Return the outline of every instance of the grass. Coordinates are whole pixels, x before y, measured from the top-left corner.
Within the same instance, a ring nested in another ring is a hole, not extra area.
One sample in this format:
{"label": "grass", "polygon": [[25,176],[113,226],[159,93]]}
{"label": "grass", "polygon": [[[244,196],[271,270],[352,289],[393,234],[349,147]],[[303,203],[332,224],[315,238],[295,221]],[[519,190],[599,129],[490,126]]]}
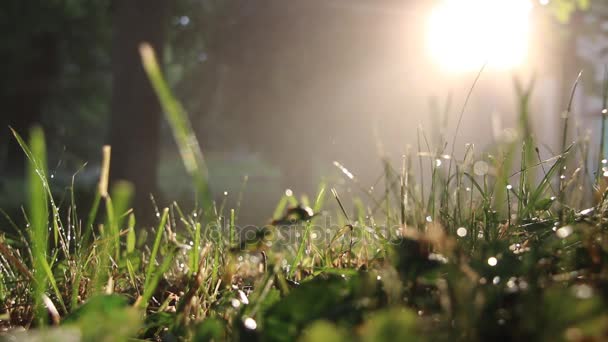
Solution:
{"label": "grass", "polygon": [[[158,224],[151,231],[137,226],[137,214],[128,208],[134,191],[128,183],[118,183],[108,190],[111,150],[106,146],[97,196],[86,213],[71,191],[68,199],[55,199],[48,186],[44,134],[38,129],[32,130],[28,144],[14,132],[29,161],[28,182],[29,199],[24,214],[29,223],[22,228],[6,217],[12,228],[0,237],[0,324],[5,330],[4,337],[95,340],[380,340],[602,340],[608,337],[608,198],[601,153],[595,176],[588,168],[585,140],[564,146],[558,155],[542,157],[531,135],[521,138],[529,129],[528,101],[531,90],[518,86],[520,97],[520,138],[500,142],[486,151],[477,152],[471,144],[461,157],[444,152],[448,145],[445,136],[433,147],[420,129],[418,151],[408,151],[397,166],[384,158],[384,171],[373,186],[383,190],[378,194],[367,190],[345,166],[335,162],[349,186],[362,190],[350,199],[332,184],[322,184],[312,202],[286,193],[269,219],[277,220],[298,206],[311,206],[315,216],[285,226],[239,227],[238,210],[210,200],[205,162],[183,109],[169,91],[149,46],[140,49],[146,71],[158,94],[198,200],[197,206],[186,211],[176,203],[157,209]],[[429,176],[422,173],[428,156],[431,167]],[[563,141],[567,141],[568,125],[565,121]]]}

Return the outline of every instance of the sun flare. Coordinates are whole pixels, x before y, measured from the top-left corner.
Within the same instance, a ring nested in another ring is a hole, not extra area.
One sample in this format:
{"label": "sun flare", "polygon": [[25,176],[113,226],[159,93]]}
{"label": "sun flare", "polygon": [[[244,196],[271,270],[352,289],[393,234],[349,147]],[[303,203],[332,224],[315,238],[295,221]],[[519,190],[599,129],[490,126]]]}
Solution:
{"label": "sun flare", "polygon": [[476,70],[485,64],[491,69],[506,70],[520,66],[525,60],[527,56],[530,26],[530,13],[532,6],[529,0],[444,0],[433,11],[429,19],[428,36],[428,48],[433,59],[444,69],[451,71],[467,71]]}

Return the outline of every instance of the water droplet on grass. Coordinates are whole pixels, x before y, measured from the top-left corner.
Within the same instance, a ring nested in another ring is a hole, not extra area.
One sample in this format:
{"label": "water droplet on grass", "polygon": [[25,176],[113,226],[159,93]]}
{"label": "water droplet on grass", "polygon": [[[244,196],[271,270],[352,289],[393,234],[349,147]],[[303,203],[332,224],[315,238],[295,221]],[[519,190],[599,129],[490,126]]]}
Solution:
{"label": "water droplet on grass", "polygon": [[246,305],[249,304],[249,301],[246,295],[242,290],[238,290],[239,298],[242,303]]}
{"label": "water droplet on grass", "polygon": [[498,262],[497,258],[493,257],[489,257],[487,261],[488,265],[492,266],[492,267],[496,266]]}
{"label": "water droplet on grass", "polygon": [[257,328],[257,323],[253,318],[249,317],[248,317],[244,319],[244,325],[247,329],[254,330]]}
{"label": "water droplet on grass", "polygon": [[566,238],[570,235],[572,234],[573,230],[571,226],[565,226],[556,230],[556,233],[558,237],[562,239]]}
{"label": "water droplet on grass", "polygon": [[511,184],[508,184],[506,187],[507,190],[511,190],[513,188]]}
{"label": "water droplet on grass", "polygon": [[190,19],[189,17],[184,15],[179,18],[179,24],[182,26],[186,26],[190,23]]}
{"label": "water droplet on grass", "polygon": [[290,189],[286,189],[285,191],[285,195],[289,197],[293,196],[293,191]]}
{"label": "water droplet on grass", "polygon": [[467,229],[463,227],[459,227],[461,228],[458,228],[456,232],[459,237],[465,237],[467,234]]}

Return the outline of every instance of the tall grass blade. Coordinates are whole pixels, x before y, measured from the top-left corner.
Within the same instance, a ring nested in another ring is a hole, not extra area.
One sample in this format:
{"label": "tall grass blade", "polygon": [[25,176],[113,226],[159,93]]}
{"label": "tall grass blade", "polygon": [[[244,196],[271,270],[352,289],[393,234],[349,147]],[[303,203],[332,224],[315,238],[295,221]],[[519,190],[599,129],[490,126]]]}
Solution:
{"label": "tall grass blade", "polygon": [[156,257],[158,253],[160,246],[162,238],[163,233],[165,229],[165,225],[167,221],[169,210],[169,208],[165,208],[163,211],[157,230],[152,250],[149,259],[148,267],[146,273],[144,288],[144,292],[148,290],[152,276],[156,268]]}
{"label": "tall grass blade", "polygon": [[608,118],[608,66],[604,65],[604,79],[602,97],[602,109],[601,114],[602,120],[600,134],[600,139],[599,154],[597,162],[598,164],[596,172],[596,184],[599,184],[599,180],[602,176],[602,169],[603,165],[602,160],[606,159],[605,152],[605,145],[606,125],[606,121]]}
{"label": "tall grass blade", "polygon": [[209,222],[215,221],[215,217],[212,198],[208,183],[208,172],[203,155],[185,110],[172,94],[162,74],[152,47],[146,43],[140,44],[140,53],[145,71],[158,97],[179,149],[182,160],[186,170],[193,180],[195,184],[197,192],[197,198],[202,205],[205,216]]}

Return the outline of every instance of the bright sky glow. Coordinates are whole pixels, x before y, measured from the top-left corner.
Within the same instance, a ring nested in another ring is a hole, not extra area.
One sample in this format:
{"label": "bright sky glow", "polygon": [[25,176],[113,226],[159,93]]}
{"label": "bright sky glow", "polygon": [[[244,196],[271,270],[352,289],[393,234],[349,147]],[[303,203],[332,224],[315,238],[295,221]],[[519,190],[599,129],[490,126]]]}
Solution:
{"label": "bright sky glow", "polygon": [[530,22],[530,13],[532,6],[529,0],[444,0],[433,11],[429,19],[428,36],[428,45],[431,56],[441,67],[449,71],[470,71],[479,70],[486,62],[489,69],[506,70],[514,68],[522,64],[527,56]]}

